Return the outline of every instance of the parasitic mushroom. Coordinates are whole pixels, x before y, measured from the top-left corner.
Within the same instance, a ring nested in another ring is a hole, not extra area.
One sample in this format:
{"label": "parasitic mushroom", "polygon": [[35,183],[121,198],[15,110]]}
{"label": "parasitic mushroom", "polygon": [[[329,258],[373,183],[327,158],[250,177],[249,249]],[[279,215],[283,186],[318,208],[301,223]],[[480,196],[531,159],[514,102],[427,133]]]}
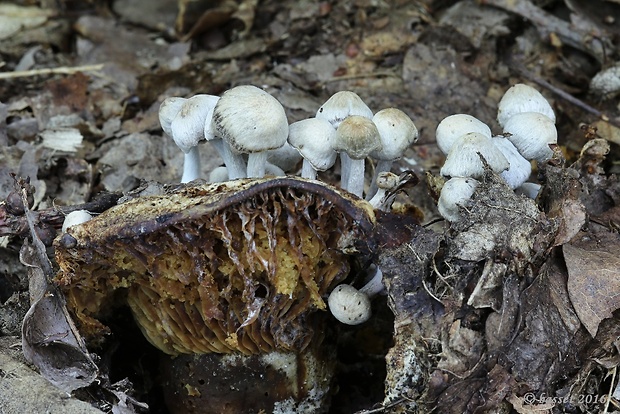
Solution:
{"label": "parasitic mushroom", "polygon": [[489,139],[492,135],[490,128],[484,123],[471,115],[463,114],[454,114],[443,119],[438,125],[436,129],[436,141],[439,148],[445,155],[448,155],[455,141],[462,136],[468,133],[475,132],[489,137]]}
{"label": "parasitic mushroom", "polygon": [[550,104],[538,90],[526,84],[516,84],[505,92],[498,105],[498,112],[497,119],[500,126],[505,127],[506,123],[515,115],[528,112],[538,113],[547,116],[554,124],[556,119],[554,112]]}
{"label": "parasitic mushroom", "polygon": [[506,138],[502,136],[492,137],[493,144],[503,153],[510,165],[508,169],[500,173],[502,177],[511,188],[515,189],[522,185],[529,177],[531,173],[531,165],[529,161],[522,156],[514,145]]}
{"label": "parasitic mushroom", "polygon": [[484,158],[492,170],[499,173],[509,168],[509,164],[506,158],[498,148],[494,145],[491,137],[478,133],[472,132],[462,136],[455,141],[440,172],[442,176],[459,177],[469,177],[478,178],[482,176],[484,172],[484,166],[479,156],[485,157]]}
{"label": "parasitic mushroom", "polygon": [[553,156],[553,151],[550,146],[557,144],[557,130],[552,119],[543,114],[535,112],[526,112],[516,114],[507,120],[504,126],[504,132],[506,136],[518,150],[523,157],[528,160],[536,160],[539,162],[543,162],[549,159]]}
{"label": "parasitic mushroom", "polygon": [[472,196],[479,184],[477,180],[467,177],[453,177],[443,185],[438,202],[438,210],[442,217],[451,222],[458,222],[461,218],[460,209],[466,207],[467,203]]}
{"label": "parasitic mushroom", "polygon": [[289,132],[288,143],[300,153],[304,160],[302,166],[301,177],[309,179],[316,179],[317,171],[325,171],[333,166],[337,158],[337,154],[333,147],[333,140],[335,139],[336,131],[331,123],[323,119],[315,118],[308,118],[294,123],[289,126]]}
{"label": "parasitic mushroom", "polygon": [[213,128],[215,135],[225,140],[232,149],[238,153],[248,154],[247,177],[255,177],[260,178],[265,175],[265,166],[269,150],[279,148],[285,144],[288,136],[288,124],[286,115],[283,107],[272,95],[252,85],[241,85],[224,92],[222,96],[216,105],[213,114]]}

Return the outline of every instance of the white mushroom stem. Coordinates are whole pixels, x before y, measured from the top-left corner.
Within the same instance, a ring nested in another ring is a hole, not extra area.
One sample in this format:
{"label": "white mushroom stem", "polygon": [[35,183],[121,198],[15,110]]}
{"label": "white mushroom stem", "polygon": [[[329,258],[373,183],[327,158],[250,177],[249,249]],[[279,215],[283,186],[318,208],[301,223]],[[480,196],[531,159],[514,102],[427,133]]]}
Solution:
{"label": "white mushroom stem", "polygon": [[350,173],[350,164],[352,160],[349,155],[344,152],[340,152],[341,175],[341,188],[344,190],[348,190],[347,186],[348,186],[349,177]]}
{"label": "white mushroom stem", "polygon": [[371,298],[384,290],[383,279],[382,271],[378,267],[374,266],[375,268],[375,273],[371,279],[366,285],[362,287],[359,291],[366,294]]}
{"label": "white mushroom stem", "polygon": [[190,149],[188,153],[184,153],[184,159],[183,172],[181,180],[181,183],[186,183],[194,180],[200,177],[201,164],[200,161],[200,155],[198,145]]}
{"label": "white mushroom stem", "polygon": [[356,195],[361,198],[363,193],[364,185],[365,159],[354,159],[350,158],[349,165],[348,176],[348,180],[346,186],[346,190]]}
{"label": "white mushroom stem", "polygon": [[230,180],[246,177],[246,164],[242,154],[234,152],[227,143],[220,139],[214,139],[210,141],[214,146],[219,154],[222,158],[227,168]]}
{"label": "white mushroom stem", "polygon": [[264,177],[265,173],[265,168],[268,154],[267,151],[261,151],[259,152],[253,152],[248,154],[247,175],[248,178],[260,178]]}
{"label": "white mushroom stem", "polygon": [[317,176],[317,172],[316,170],[308,160],[304,159],[302,166],[301,175],[302,178],[311,179],[311,180],[315,180]]}

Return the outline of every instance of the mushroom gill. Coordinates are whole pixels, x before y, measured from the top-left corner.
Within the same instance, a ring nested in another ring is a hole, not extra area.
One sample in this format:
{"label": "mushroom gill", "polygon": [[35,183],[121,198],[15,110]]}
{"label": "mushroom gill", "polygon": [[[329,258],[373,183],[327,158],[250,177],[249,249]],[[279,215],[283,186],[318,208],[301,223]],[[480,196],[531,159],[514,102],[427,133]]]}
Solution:
{"label": "mushroom gill", "polygon": [[210,353],[242,353],[248,355],[275,351],[300,351],[306,348],[314,335],[321,334],[320,321],[324,314],[314,311],[326,309],[324,300],[333,288],[347,277],[352,254],[367,249],[375,218],[369,204],[331,186],[294,178],[239,180],[226,183],[188,186],[160,196],[141,197],[115,207],[86,223],[73,227],[56,241],[56,258],[60,268],[56,280],[65,292],[69,309],[74,315],[82,333],[94,340],[101,339],[108,329],[99,321],[123,303],[128,303],[140,328],[152,344],[167,354]]}

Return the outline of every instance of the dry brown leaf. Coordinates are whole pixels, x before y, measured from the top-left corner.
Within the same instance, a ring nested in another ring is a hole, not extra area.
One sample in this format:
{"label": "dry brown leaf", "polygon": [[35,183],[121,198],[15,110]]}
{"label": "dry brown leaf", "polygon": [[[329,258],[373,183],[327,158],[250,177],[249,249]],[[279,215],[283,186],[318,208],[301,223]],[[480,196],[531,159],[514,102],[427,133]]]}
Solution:
{"label": "dry brown leaf", "polygon": [[620,235],[612,233],[597,234],[595,238],[590,235],[584,234],[574,242],[563,246],[564,256],[569,275],[568,282],[568,290],[571,301],[580,320],[592,336],[596,336],[600,322],[604,319],[612,317],[612,312],[620,308],[620,260],[618,253],[620,249]]}

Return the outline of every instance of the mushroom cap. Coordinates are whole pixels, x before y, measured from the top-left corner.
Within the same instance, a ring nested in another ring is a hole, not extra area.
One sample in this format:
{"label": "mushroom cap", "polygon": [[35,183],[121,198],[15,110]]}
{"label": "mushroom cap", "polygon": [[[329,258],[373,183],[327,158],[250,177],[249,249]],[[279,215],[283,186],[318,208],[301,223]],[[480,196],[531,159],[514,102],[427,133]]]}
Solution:
{"label": "mushroom cap", "polygon": [[557,130],[552,119],[542,114],[533,112],[525,112],[516,114],[509,119],[504,126],[503,132],[510,135],[506,136],[518,150],[523,157],[529,160],[545,161],[553,156],[553,152],[549,145],[557,143]]}
{"label": "mushroom cap", "polygon": [[309,118],[294,123],[289,126],[289,134],[288,141],[291,146],[297,149],[304,159],[305,159],[318,171],[324,171],[333,166],[337,157],[337,153],[332,146],[336,134],[336,130],[327,120],[316,118]]}
{"label": "mushroom cap", "polygon": [[240,85],[225,92],[217,103],[213,113],[213,124],[216,135],[227,141],[231,148],[238,152],[245,153],[260,152],[281,147],[286,142],[288,135],[288,121],[283,107],[273,96],[257,87],[250,85]]}
{"label": "mushroom cap", "polygon": [[484,123],[471,115],[465,114],[454,114],[443,119],[438,125],[436,131],[436,141],[439,148],[446,156],[449,153],[455,141],[460,137],[468,133],[473,132],[479,133],[492,138],[492,134],[490,128]]}
{"label": "mushroom cap", "polygon": [[382,172],[378,174],[376,181],[377,187],[381,189],[389,190],[395,188],[400,182],[400,177],[394,173],[387,171],[389,172]]}
{"label": "mushroom cap", "polygon": [[356,93],[349,91],[339,91],[330,97],[319,109],[316,114],[316,118],[328,120],[336,130],[342,121],[349,116],[356,115],[372,119],[374,115],[370,109]]}
{"label": "mushroom cap", "polygon": [[376,113],[372,119],[379,132],[383,150],[371,152],[371,156],[376,159],[383,160],[396,160],[400,158],[408,147],[418,139],[419,133],[415,125],[409,116],[402,111],[396,108],[386,108]]}
{"label": "mushroom cap", "polygon": [[86,222],[92,219],[92,215],[86,210],[76,210],[66,215],[62,226],[62,232],[65,233],[69,227],[81,224]]}
{"label": "mushroom cap", "polygon": [[167,97],[161,104],[159,110],[159,119],[162,129],[168,136],[172,137],[171,124],[173,120],[180,111],[183,105],[187,99],[180,97]]}
{"label": "mushroom cap", "polygon": [[479,184],[478,180],[468,177],[453,177],[445,183],[441,191],[438,203],[438,211],[445,219],[451,222],[455,222],[460,220],[460,215],[459,206],[463,207],[471,197]]}
{"label": "mushroom cap", "polygon": [[359,291],[351,285],[341,284],[336,287],[330,294],[328,298],[328,305],[331,312],[336,319],[342,323],[350,325],[357,325],[367,321],[371,315],[371,306],[369,296]]}
{"label": "mushroom cap", "polygon": [[201,94],[187,99],[182,105],[179,112],[173,119],[170,127],[173,139],[177,145],[184,153],[188,153],[192,147],[195,147],[204,137],[205,124],[209,115],[212,111],[219,98],[216,96]]}
{"label": "mushroom cap", "polygon": [[296,149],[287,142],[283,146],[268,151],[267,162],[268,162],[280,168],[286,172],[290,172],[297,168],[298,164],[303,158],[297,149]]}
{"label": "mushroom cap", "polygon": [[541,185],[536,183],[526,182],[516,189],[515,188],[515,193],[525,196],[531,199],[536,199],[541,189]]}
{"label": "mushroom cap", "polygon": [[500,173],[502,177],[512,189],[515,189],[523,184],[529,177],[531,173],[531,166],[530,162],[522,156],[514,145],[506,138],[502,136],[492,137],[493,144],[504,154],[510,165],[508,169]]}
{"label": "mushroom cap", "polygon": [[215,132],[212,120],[213,118],[213,113],[216,105],[220,98],[219,96],[212,96],[212,104],[207,112],[205,117],[204,128],[203,135],[204,133],[204,138],[208,141],[210,141],[218,138]]}
{"label": "mushroom cap", "polygon": [[445,162],[440,172],[442,176],[459,177],[470,177],[477,178],[482,176],[484,172],[484,167],[478,153],[482,155],[493,171],[500,173],[509,168],[510,164],[506,158],[502,153],[493,143],[492,138],[482,134],[473,132],[464,135],[457,139],[449,153]]}
{"label": "mushroom cap", "polygon": [[556,118],[553,110],[550,104],[538,90],[526,84],[516,84],[508,89],[498,104],[498,112],[497,119],[501,127],[504,127],[510,118],[517,114],[527,112],[533,112],[545,115],[555,123]]}
{"label": "mushroom cap", "polygon": [[380,151],[382,147],[379,131],[371,119],[362,116],[352,115],[343,120],[336,131],[335,139],[333,141],[333,148],[339,152],[345,152],[353,159],[364,159],[371,153],[375,151]]}

